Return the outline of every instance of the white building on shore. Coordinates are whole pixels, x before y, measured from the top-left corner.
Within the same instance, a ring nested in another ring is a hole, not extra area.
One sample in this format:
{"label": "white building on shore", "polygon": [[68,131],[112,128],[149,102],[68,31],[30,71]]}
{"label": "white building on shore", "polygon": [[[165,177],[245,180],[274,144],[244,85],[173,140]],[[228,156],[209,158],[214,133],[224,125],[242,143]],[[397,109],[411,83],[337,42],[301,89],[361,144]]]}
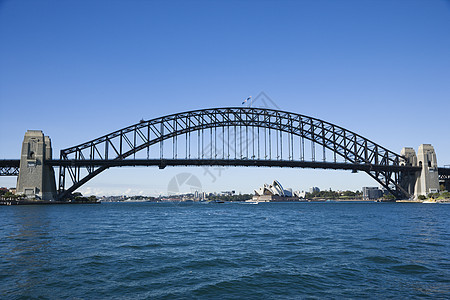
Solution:
{"label": "white building on shore", "polygon": [[[258,189],[254,190],[255,194],[252,199],[255,201],[265,202],[276,201],[299,201],[302,193],[297,191],[295,192],[290,188],[285,189],[278,180],[274,180],[272,184],[265,184]],[[304,194],[303,197],[304,199]]]}
{"label": "white building on shore", "polygon": [[263,186],[256,190],[254,190],[256,196],[262,196],[266,195],[275,196],[287,197],[291,197],[293,196],[292,189],[284,189],[281,184],[276,180],[274,180],[272,184],[266,184],[266,182]]}

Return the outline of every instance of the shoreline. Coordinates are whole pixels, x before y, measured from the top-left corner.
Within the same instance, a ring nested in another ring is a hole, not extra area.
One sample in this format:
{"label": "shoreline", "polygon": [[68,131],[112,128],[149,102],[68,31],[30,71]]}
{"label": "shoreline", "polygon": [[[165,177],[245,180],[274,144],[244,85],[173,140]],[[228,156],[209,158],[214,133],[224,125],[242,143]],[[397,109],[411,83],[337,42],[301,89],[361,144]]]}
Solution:
{"label": "shoreline", "polygon": [[79,201],[75,202],[65,201],[55,201],[35,200],[0,200],[0,205],[8,206],[15,205],[53,205],[74,204],[101,204],[101,202],[83,202]]}

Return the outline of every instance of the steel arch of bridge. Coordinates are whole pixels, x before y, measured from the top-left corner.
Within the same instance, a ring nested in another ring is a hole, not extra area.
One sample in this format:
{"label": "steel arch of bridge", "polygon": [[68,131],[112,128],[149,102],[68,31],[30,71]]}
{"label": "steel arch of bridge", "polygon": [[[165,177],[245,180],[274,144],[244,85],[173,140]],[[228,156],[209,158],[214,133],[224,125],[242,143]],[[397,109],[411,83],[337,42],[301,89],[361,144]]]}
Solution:
{"label": "steel arch of bridge", "polygon": [[[287,139],[293,141],[289,146],[289,153],[294,151],[293,137],[309,140],[312,145],[322,146],[324,157],[326,148],[334,154],[334,164],[339,156],[353,165],[352,169],[365,171],[396,197],[409,197],[408,192],[400,184],[403,171],[417,171],[404,165],[403,157],[351,131],[337,125],[315,118],[295,113],[271,109],[247,107],[229,107],[197,110],[174,114],[140,122],[79,145],[61,150],[60,157],[59,188],[59,196],[63,198],[109,167],[124,165],[139,165],[128,158],[133,157],[140,151],[147,150],[148,165],[154,164],[155,160],[148,156],[150,146],[160,144],[160,166],[165,165],[164,150],[164,141],[171,139],[174,152],[178,144],[177,137],[185,134],[186,144],[186,159],[179,159],[175,153],[169,165],[234,165],[239,166],[258,165],[302,167],[311,167],[304,163],[304,157],[294,161],[294,155],[284,159],[278,155],[275,159],[265,157],[260,160],[260,141],[258,141],[258,158],[245,156],[237,157],[231,158],[228,149],[228,156],[223,152],[223,158],[212,157],[212,144],[210,159],[205,159],[204,154],[199,152],[195,164],[190,152],[191,133],[197,132],[200,150],[200,131],[203,139],[206,128],[211,132],[211,142],[217,142],[217,136],[213,139],[212,132],[216,133],[217,129],[224,131],[239,127],[242,141],[242,130],[257,127],[259,140],[260,129],[269,134],[269,145],[274,136],[270,137],[271,131],[275,131],[276,137],[281,139],[280,147],[283,147],[283,134],[287,134]],[[65,190],[67,173],[72,181],[72,186]],[[87,175],[81,175],[81,168],[86,168]],[[189,136],[189,156],[187,146]],[[236,146],[237,135],[233,141]],[[313,153],[312,162],[315,160]],[[335,169],[339,167],[328,167]]]}

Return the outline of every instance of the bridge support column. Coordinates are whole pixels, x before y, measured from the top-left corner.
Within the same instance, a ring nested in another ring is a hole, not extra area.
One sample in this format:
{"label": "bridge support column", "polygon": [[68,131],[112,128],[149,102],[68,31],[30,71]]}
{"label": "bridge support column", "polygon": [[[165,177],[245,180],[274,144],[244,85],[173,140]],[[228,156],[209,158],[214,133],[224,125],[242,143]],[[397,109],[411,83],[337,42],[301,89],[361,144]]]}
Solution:
{"label": "bridge support column", "polygon": [[418,166],[422,168],[421,171],[414,173],[402,173],[401,182],[402,187],[411,194],[414,194],[415,200],[421,195],[427,196],[430,193],[435,193],[439,192],[439,179],[436,155],[435,151],[432,145],[428,144],[423,144],[419,146],[417,157],[413,148],[406,147],[402,149],[401,154],[407,159],[401,163],[412,166]]}
{"label": "bridge support column", "polygon": [[443,175],[444,179],[443,177],[440,181],[440,186],[443,185],[446,191],[450,191],[450,176],[446,176],[444,177]]}
{"label": "bridge support column", "polygon": [[429,144],[423,144],[419,146],[418,153],[418,166],[423,167],[417,179],[415,187],[415,196],[423,195],[425,196],[430,193],[435,193],[439,192],[439,179],[437,161],[436,154],[433,146]]}
{"label": "bridge support column", "polygon": [[[414,195],[416,182],[419,175],[419,172],[401,172],[401,175],[400,184],[410,195]],[[403,156],[407,159],[401,163],[402,165],[413,166],[417,166],[417,158],[416,153],[414,149],[409,147],[404,147],[401,151],[401,156]]]}
{"label": "bridge support column", "polygon": [[19,174],[17,184],[17,194],[25,194],[29,199],[46,200],[56,200],[56,191],[55,176],[53,167],[45,165],[45,160],[52,160],[52,152],[51,141],[49,137],[44,135],[42,131],[38,130],[28,130],[25,135],[22,146]]}

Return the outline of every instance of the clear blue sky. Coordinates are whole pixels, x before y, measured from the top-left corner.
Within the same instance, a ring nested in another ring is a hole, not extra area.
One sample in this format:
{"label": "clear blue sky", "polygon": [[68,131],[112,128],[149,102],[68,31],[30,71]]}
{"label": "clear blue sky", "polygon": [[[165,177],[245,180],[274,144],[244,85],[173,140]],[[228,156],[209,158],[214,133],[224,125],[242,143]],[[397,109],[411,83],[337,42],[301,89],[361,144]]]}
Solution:
{"label": "clear blue sky", "polygon": [[[356,1],[145,1],[141,0],[115,1],[11,1],[0,1],[0,158],[19,158],[22,139],[27,129],[40,129],[53,140],[54,157],[63,149],[146,119],[197,108],[239,106],[245,97],[264,91],[281,109],[320,118],[354,131],[396,152],[406,145],[416,148],[422,143],[432,143],[436,149],[439,165],[450,164],[449,116],[450,112],[450,2],[436,0]],[[80,189],[84,193],[110,194],[129,193],[157,194],[166,193],[169,180],[179,172],[190,172],[199,178],[205,191],[236,190],[246,193],[276,178],[286,187],[303,190],[313,185],[325,189],[360,189],[362,185],[377,186],[366,173],[353,174],[341,171],[233,168],[222,171],[214,182],[202,168],[121,168],[108,170]],[[15,177],[1,177],[0,186],[15,186]]]}

